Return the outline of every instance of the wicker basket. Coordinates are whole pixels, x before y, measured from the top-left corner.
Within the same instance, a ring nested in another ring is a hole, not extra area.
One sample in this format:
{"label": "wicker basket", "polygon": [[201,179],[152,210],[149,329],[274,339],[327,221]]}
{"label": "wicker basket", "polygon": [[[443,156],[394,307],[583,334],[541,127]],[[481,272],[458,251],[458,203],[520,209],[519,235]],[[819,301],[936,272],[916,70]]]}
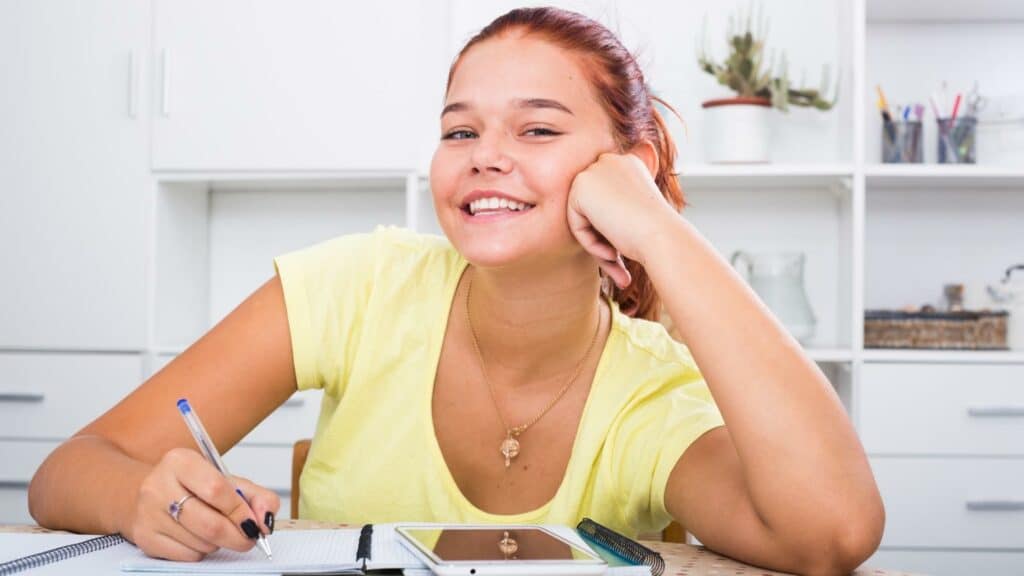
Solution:
{"label": "wicker basket", "polygon": [[1008,313],[1004,311],[984,312],[963,311],[955,312],[910,312],[879,310],[869,310],[865,312],[864,347],[870,348],[952,349],[973,350],[1007,350],[1007,327]]}

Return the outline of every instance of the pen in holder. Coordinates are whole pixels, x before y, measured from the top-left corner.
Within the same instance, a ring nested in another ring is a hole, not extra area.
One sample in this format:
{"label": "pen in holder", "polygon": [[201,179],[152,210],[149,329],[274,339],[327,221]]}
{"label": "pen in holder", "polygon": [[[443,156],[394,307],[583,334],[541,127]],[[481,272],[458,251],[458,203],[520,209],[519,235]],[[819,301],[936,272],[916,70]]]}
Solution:
{"label": "pen in holder", "polygon": [[977,128],[977,119],[971,115],[958,118],[941,118],[937,119],[938,131],[938,162],[942,164],[955,163],[976,164],[976,149],[975,144]]}
{"label": "pen in holder", "polygon": [[884,163],[922,163],[923,159],[922,132],[922,121],[883,121],[882,129],[882,155]]}

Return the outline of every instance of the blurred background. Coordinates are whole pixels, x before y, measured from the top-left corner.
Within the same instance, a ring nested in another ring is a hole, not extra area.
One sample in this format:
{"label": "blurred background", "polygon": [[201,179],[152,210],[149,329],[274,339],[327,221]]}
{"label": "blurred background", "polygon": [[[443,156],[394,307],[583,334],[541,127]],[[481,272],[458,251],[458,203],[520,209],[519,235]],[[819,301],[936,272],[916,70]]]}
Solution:
{"label": "blurred background", "polygon": [[[1024,3],[1012,0],[764,0],[553,2],[607,24],[636,53],[653,91],[680,112],[668,120],[680,152],[678,170],[690,205],[684,212],[740,271],[831,379],[864,442],[886,501],[888,520],[883,547],[871,564],[938,574],[1024,574],[1024,268],[1024,191],[1024,77],[1015,58],[1024,53]],[[32,522],[24,500],[28,479],[48,452],[180,353],[273,273],[272,257],[335,236],[392,224],[438,234],[427,177],[449,65],[465,41],[495,17],[525,2],[478,0],[349,2],[310,0],[0,0],[0,523]],[[316,393],[297,394],[226,456],[233,470],[280,491],[288,510],[292,442],[312,436],[320,405]]]}

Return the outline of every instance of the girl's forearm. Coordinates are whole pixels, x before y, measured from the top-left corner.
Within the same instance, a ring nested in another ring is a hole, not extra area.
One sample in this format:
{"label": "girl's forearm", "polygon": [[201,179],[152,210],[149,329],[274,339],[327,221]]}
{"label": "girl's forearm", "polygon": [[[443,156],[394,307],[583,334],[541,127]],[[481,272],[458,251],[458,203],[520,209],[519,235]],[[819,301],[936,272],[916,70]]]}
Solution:
{"label": "girl's forearm", "polygon": [[862,448],[847,415],[828,380],[712,246],[688,221],[673,214],[660,228],[658,237],[642,261],[682,338],[691,351],[725,419],[742,464],[753,503],[767,527],[798,524],[810,528],[825,510],[840,514],[848,509],[877,502],[877,492]]}
{"label": "girl's forearm", "polygon": [[77,436],[63,443],[47,458],[34,475],[29,487],[29,506],[32,516],[41,526],[83,533],[121,533],[131,541],[130,524],[139,487],[153,466],[132,458],[107,439],[99,436]]}

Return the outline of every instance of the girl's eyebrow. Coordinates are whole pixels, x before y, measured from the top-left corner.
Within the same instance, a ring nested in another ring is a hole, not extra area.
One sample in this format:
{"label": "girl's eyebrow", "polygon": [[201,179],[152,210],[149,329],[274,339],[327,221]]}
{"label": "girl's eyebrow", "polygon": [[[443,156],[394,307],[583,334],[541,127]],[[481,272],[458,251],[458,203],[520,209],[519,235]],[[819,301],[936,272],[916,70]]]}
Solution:
{"label": "girl's eyebrow", "polygon": [[[556,100],[544,98],[529,98],[525,99],[517,99],[513,101],[514,105],[519,108],[552,109],[561,111],[573,116],[574,114],[570,109]],[[455,102],[447,105],[442,110],[441,117],[450,112],[461,112],[471,110],[472,106],[468,103],[464,102]]]}

